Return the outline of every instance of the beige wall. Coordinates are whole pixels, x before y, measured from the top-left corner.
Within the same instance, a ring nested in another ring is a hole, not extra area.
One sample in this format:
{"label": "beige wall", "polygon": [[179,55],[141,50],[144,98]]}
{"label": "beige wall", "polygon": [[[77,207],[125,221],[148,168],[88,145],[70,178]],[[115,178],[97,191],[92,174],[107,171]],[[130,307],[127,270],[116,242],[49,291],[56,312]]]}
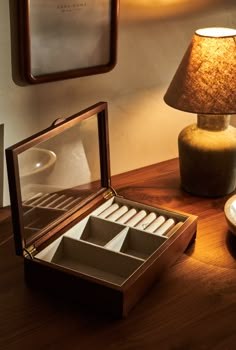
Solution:
{"label": "beige wall", "polygon": [[[160,11],[144,18],[139,13],[136,20],[134,7],[130,20],[126,8],[126,0],[120,0],[120,6],[121,10],[119,32],[118,62],[114,70],[105,74],[34,86],[19,87],[14,84],[11,77],[10,40],[9,10],[7,0],[0,0],[0,45],[1,49],[0,80],[0,124],[4,124],[4,144],[5,148],[36,131],[49,125],[54,119],[70,115],[89,105],[102,100],[108,101],[109,107],[111,166],[111,173],[115,174],[175,157],[177,156],[177,135],[184,126],[195,121],[195,116],[174,110],[164,104],[163,95],[196,28],[210,26],[219,26],[236,27],[236,3],[224,0],[221,5],[208,7],[203,10],[190,13],[183,13],[179,16],[164,17],[160,15]],[[6,173],[4,168],[4,205],[9,203]]]}

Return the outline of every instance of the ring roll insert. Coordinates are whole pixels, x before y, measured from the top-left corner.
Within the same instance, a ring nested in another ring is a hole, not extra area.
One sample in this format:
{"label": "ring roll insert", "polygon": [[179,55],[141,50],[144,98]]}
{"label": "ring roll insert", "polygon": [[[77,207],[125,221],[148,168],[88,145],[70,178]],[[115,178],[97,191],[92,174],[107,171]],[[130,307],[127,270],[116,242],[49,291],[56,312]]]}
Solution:
{"label": "ring roll insert", "polygon": [[179,222],[173,226],[173,227],[164,234],[164,236],[169,238],[172,234],[176,232],[183,224],[183,222],[179,221],[181,222]]}
{"label": "ring roll insert", "polygon": [[171,218],[167,220],[160,228],[153,232],[156,234],[163,235],[164,235],[168,232],[167,231],[175,225],[175,220]]}
{"label": "ring roll insert", "polygon": [[127,206],[126,207],[125,205],[121,207],[107,217],[108,220],[116,221],[118,219],[123,215],[129,211],[127,210],[129,210]]}
{"label": "ring roll insert", "polygon": [[129,219],[133,217],[137,212],[137,210],[133,208],[131,209],[117,220],[116,222],[122,224],[126,223]]}
{"label": "ring roll insert", "polygon": [[109,207],[103,211],[103,212],[98,215],[101,218],[105,218],[111,214],[119,208],[119,206],[116,202],[115,204],[113,204]]}
{"label": "ring roll insert", "polygon": [[135,226],[135,228],[145,230],[157,217],[156,213],[150,212],[152,213],[150,213],[142,220]]}
{"label": "ring roll insert", "polygon": [[162,216],[158,216],[156,220],[155,218],[155,222],[154,220],[153,223],[152,223],[144,230],[150,233],[154,233],[165,221],[166,220],[164,216],[160,215]]}
{"label": "ring roll insert", "polygon": [[138,213],[125,223],[129,226],[132,227],[133,227],[139,223],[147,214],[148,213],[144,210],[140,210]]}

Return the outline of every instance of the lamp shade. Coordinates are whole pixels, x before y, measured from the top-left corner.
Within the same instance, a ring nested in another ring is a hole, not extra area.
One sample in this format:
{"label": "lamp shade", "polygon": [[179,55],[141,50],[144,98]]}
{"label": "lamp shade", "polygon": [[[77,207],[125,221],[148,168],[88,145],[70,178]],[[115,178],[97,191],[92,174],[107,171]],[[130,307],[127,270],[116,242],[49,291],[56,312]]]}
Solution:
{"label": "lamp shade", "polygon": [[225,28],[207,28],[205,29],[200,29],[196,31],[188,48],[164,97],[165,102],[172,107],[183,111],[201,114],[236,114],[236,30]]}

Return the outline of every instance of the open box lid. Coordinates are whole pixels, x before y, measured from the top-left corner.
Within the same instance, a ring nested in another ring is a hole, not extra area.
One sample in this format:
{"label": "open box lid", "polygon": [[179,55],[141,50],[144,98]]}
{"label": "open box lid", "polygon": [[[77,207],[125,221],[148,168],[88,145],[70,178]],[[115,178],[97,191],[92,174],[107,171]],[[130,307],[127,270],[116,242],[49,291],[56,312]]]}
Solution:
{"label": "open box lid", "polygon": [[14,234],[16,251],[17,255],[23,255],[25,250],[28,252],[31,246],[35,246],[35,242],[44,241],[60,228],[61,229],[77,217],[81,211],[91,203],[95,204],[102,200],[110,185],[110,175],[107,102],[100,102],[66,119],[55,121],[52,126],[20,142],[6,150],[6,155]]}

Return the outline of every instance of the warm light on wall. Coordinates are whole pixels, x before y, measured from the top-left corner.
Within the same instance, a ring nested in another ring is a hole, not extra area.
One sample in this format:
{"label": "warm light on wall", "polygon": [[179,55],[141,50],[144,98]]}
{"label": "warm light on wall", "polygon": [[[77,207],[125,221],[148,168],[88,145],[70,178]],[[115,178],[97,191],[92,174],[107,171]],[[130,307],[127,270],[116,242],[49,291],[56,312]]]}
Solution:
{"label": "warm light on wall", "polygon": [[189,12],[204,8],[212,4],[223,3],[225,0],[196,0],[198,1],[190,0],[121,0],[121,10],[122,18],[126,20],[147,20],[166,17],[171,16],[176,16],[181,14],[185,14]]}
{"label": "warm light on wall", "polygon": [[135,4],[137,6],[142,5],[147,6],[164,5],[178,3],[182,3],[187,1],[183,0],[126,0],[126,3],[129,4]]}

